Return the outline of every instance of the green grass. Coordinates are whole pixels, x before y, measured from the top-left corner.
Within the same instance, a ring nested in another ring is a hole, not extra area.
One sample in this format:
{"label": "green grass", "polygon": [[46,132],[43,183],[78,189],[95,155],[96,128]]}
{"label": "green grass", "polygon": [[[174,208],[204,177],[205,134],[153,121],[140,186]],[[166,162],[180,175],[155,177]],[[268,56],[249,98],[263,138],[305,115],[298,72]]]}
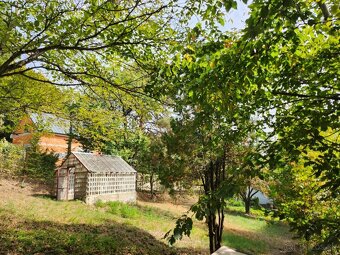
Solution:
{"label": "green grass", "polygon": [[264,210],[258,209],[252,209],[250,216],[244,214],[244,207],[240,205],[236,206],[232,206],[228,207],[225,223],[227,227],[223,235],[223,243],[227,246],[232,247],[239,251],[249,254],[276,254],[284,242],[294,246],[295,244],[291,239],[291,234],[287,225],[279,221],[270,219],[269,217],[265,215]]}
{"label": "green grass", "polygon": [[175,219],[174,215],[168,212],[159,209],[146,206],[142,206],[135,204],[124,203],[116,201],[109,202],[105,203],[101,201],[99,201],[94,205],[98,208],[103,208],[107,212],[120,217],[130,219],[144,219],[152,221],[163,220],[169,220]]}
{"label": "green grass", "polygon": [[[208,240],[206,227],[203,222],[194,221],[194,226],[190,239],[186,237],[177,243],[174,248],[168,247],[162,238],[167,231],[174,227],[176,218],[182,212],[175,212],[169,209],[165,210],[150,206],[146,206],[139,204],[126,204],[118,202],[111,202],[107,203],[97,202],[95,206],[89,206],[80,201],[73,201],[65,202],[57,201],[47,196],[32,196],[12,194],[12,196],[6,197],[0,204],[0,253],[21,254],[153,254],[208,254]],[[222,244],[249,254],[275,254],[281,243],[290,241],[290,236],[285,225],[268,221],[263,215],[254,217],[245,216],[240,210],[240,206],[230,207],[225,219],[225,230]]]}
{"label": "green grass", "polygon": [[240,251],[250,254],[259,254],[263,253],[269,249],[267,243],[262,241],[250,239],[251,238],[247,237],[230,232],[225,232],[223,236],[223,244],[227,246],[232,247],[237,250]]}

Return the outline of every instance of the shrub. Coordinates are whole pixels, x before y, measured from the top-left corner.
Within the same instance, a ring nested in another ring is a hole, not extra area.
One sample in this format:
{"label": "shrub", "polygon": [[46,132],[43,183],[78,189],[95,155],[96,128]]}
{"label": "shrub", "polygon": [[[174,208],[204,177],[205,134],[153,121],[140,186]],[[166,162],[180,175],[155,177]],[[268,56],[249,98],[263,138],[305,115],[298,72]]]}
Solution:
{"label": "shrub", "polygon": [[25,152],[23,148],[14,144],[10,143],[4,139],[3,139],[1,140],[0,141],[0,174],[4,174],[15,175],[19,174],[22,171],[24,163]]}
{"label": "shrub", "polygon": [[32,177],[40,179],[47,181],[51,181],[53,179],[55,167],[56,167],[56,162],[58,161],[58,157],[55,153],[46,151],[44,152],[41,151],[39,145],[39,136],[37,135],[32,138],[31,142],[31,146],[27,149],[26,156],[26,162],[24,170],[25,173]]}
{"label": "shrub", "polygon": [[242,200],[234,199],[236,198],[232,198],[228,200],[228,205],[233,206],[244,206],[244,202]]}

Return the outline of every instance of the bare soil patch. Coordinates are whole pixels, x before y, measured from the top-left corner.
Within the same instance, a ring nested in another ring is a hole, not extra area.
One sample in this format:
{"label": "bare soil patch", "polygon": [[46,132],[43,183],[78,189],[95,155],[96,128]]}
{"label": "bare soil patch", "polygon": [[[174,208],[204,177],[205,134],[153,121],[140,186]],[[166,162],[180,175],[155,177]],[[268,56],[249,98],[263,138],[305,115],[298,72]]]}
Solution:
{"label": "bare soil patch", "polygon": [[24,199],[30,196],[49,195],[52,188],[41,182],[36,181],[26,178],[16,178],[6,177],[2,179],[0,175],[0,201],[16,200],[20,199]]}

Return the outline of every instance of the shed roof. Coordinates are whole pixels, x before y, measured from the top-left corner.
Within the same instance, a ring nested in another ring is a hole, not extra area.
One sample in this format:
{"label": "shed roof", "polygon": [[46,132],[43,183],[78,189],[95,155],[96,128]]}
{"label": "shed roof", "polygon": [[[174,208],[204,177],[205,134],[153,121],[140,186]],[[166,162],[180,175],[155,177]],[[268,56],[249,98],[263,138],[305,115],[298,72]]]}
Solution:
{"label": "shed roof", "polygon": [[69,121],[65,119],[56,116],[52,114],[44,113],[39,114],[35,113],[31,113],[30,116],[31,119],[35,125],[39,125],[38,124],[42,125],[47,129],[53,133],[57,134],[61,134],[65,135],[69,133],[70,125]]}
{"label": "shed roof", "polygon": [[98,173],[104,173],[111,172],[118,173],[116,172],[136,173],[136,170],[120,157],[119,156],[107,155],[100,155],[91,153],[77,152],[72,152],[72,153],[83,165],[88,171]]}

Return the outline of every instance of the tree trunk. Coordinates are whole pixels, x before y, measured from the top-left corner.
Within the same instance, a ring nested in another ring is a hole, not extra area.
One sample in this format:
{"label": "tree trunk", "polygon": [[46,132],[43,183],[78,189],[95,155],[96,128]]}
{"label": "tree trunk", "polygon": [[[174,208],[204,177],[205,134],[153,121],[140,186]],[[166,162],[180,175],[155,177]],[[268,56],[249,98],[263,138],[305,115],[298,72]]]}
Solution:
{"label": "tree trunk", "polygon": [[208,216],[207,217],[207,222],[209,233],[209,241],[210,253],[212,253],[219,249],[221,246],[222,236],[223,230],[224,212],[220,211],[222,212],[218,213],[219,217],[219,221],[217,221],[217,218],[215,213],[213,213]]}
{"label": "tree trunk", "polygon": [[73,132],[73,123],[72,121],[74,117],[74,114],[70,113],[70,121],[69,132],[67,140],[67,157],[71,155],[72,151],[72,143],[74,135]]}
{"label": "tree trunk", "polygon": [[244,204],[245,202],[245,214],[250,214],[251,199],[247,199],[249,198],[245,199]]}
{"label": "tree trunk", "polygon": [[153,178],[153,174],[150,174],[150,180],[149,178],[150,183],[150,187],[151,199],[155,198],[154,197],[154,194],[153,181],[154,183]]}
{"label": "tree trunk", "polygon": [[209,243],[210,253],[213,253],[215,250],[214,234],[213,227],[214,223],[212,219],[212,217],[210,214],[207,218],[209,219],[207,221],[209,233]]}
{"label": "tree trunk", "polygon": [[73,134],[72,125],[70,122],[69,136],[68,134],[67,145],[67,158],[72,152],[72,146]]}
{"label": "tree trunk", "polygon": [[213,253],[221,247],[222,236],[223,230],[224,214],[223,205],[223,198],[216,197],[215,192],[219,189],[221,184],[224,179],[224,164],[221,164],[220,160],[216,160],[209,163],[204,174],[204,181],[203,183],[205,194],[209,196],[210,200],[207,205],[208,212],[206,216],[206,222],[208,226],[209,239],[209,243],[210,253]]}

